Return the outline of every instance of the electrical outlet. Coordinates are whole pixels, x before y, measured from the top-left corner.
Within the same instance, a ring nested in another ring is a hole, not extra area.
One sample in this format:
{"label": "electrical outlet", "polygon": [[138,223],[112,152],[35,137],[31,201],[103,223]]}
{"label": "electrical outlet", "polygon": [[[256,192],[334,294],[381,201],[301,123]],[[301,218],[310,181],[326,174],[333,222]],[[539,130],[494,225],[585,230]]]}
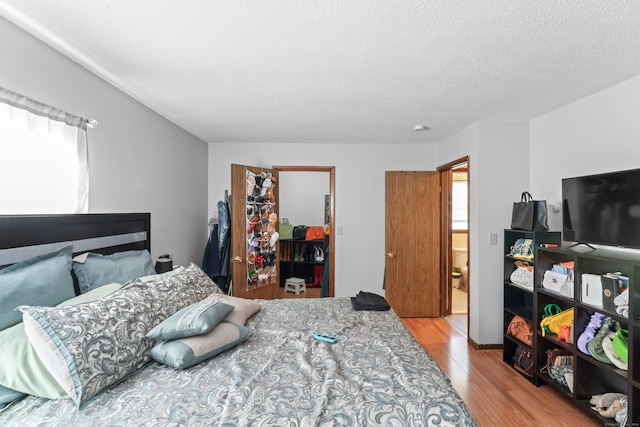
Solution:
{"label": "electrical outlet", "polygon": [[489,233],[489,245],[497,245],[498,241],[498,238],[497,233]]}

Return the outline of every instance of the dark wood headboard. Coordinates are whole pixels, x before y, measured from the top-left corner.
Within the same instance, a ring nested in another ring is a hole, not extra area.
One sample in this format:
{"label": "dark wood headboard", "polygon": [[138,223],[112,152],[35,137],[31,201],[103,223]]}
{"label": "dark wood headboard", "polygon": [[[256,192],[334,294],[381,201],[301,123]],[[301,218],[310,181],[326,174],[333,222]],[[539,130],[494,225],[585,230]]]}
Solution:
{"label": "dark wood headboard", "polygon": [[114,214],[72,214],[50,215],[0,215],[0,266],[5,266],[39,254],[49,252],[54,245],[59,247],[65,243],[74,243],[74,255],[83,252],[89,251],[107,254],[127,250],[139,250],[146,249],[150,251],[150,213],[116,213]]}

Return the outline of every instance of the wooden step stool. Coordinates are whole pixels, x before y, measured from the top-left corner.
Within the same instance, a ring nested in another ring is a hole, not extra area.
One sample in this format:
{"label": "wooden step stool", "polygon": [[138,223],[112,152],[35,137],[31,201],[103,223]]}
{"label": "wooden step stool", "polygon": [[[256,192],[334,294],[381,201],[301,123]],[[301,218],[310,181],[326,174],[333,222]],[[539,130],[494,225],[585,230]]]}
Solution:
{"label": "wooden step stool", "polygon": [[284,291],[287,292],[291,291],[298,295],[302,292],[306,292],[306,287],[304,279],[292,277],[285,280],[285,284]]}

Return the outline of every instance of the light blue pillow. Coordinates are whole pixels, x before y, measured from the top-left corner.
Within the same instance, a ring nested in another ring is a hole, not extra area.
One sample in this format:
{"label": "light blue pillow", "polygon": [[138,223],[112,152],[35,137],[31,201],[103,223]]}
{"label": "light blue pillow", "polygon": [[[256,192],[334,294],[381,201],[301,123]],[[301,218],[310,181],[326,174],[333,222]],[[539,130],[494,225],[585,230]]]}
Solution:
{"label": "light blue pillow", "polygon": [[12,402],[26,396],[25,394],[8,388],[4,387],[0,384],[0,412],[8,405]]}
{"label": "light blue pillow", "polygon": [[205,334],[172,340],[163,341],[152,348],[149,353],[152,358],[158,362],[179,369],[187,368],[211,358],[247,340],[253,334],[250,330],[244,326],[236,324],[231,322],[223,321],[216,326],[213,330]]}
{"label": "light blue pillow", "polygon": [[235,307],[222,302],[206,299],[184,308],[162,322],[151,330],[146,336],[152,339],[161,339],[166,340],[192,336],[207,333],[223,320]]}
{"label": "light blue pillow", "polygon": [[72,246],[67,246],[57,251],[35,257],[28,260],[16,263],[0,271],[0,331],[18,323],[22,320],[22,314],[15,308],[21,305],[53,306],[68,299],[75,297],[71,268]]}
{"label": "light blue pillow", "polygon": [[98,300],[68,307],[18,307],[22,311],[25,332],[41,361],[64,390],[80,408],[96,394],[119,382],[131,373],[145,365],[150,360],[148,353],[156,341],[145,338],[149,331],[184,307],[203,300],[218,287],[197,265],[192,263],[180,273],[157,281],[147,282],[135,281]]}
{"label": "light blue pillow", "polygon": [[96,253],[88,253],[77,256],[73,259],[73,270],[77,277],[80,292],[84,293],[101,286],[112,283],[125,283],[140,277],[155,274],[155,272],[150,254],[147,250],[133,251],[127,251],[119,252],[109,255],[104,255]]}

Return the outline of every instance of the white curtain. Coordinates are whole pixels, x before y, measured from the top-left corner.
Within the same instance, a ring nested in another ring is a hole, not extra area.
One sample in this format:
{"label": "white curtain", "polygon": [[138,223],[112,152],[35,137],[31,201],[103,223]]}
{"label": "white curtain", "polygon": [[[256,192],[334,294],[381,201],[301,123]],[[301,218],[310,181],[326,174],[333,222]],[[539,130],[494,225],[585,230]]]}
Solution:
{"label": "white curtain", "polygon": [[86,119],[69,114],[16,93],[0,88],[0,214],[87,213],[88,209],[89,178],[88,171],[87,126]]}

